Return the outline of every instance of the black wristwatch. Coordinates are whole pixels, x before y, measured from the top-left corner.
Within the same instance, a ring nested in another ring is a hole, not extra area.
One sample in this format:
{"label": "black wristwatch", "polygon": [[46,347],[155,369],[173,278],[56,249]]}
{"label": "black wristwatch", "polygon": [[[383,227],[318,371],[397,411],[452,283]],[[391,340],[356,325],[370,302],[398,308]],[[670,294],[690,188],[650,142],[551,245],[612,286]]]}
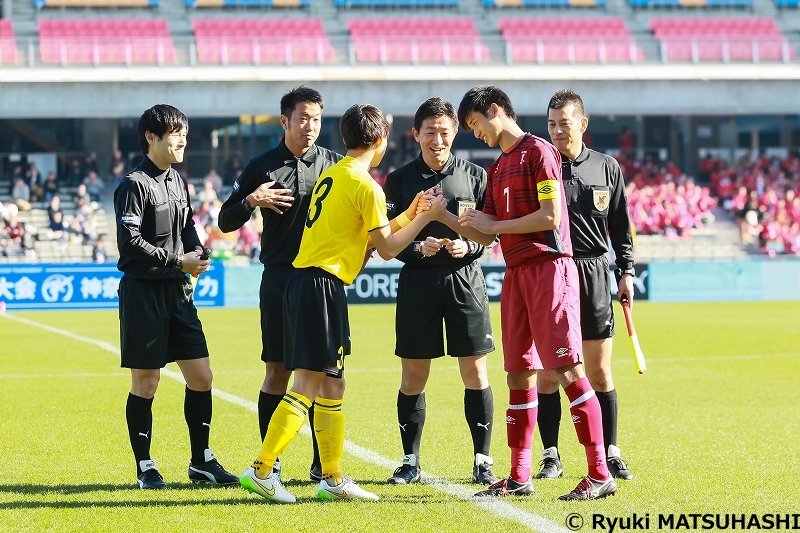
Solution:
{"label": "black wristwatch", "polygon": [[177,256],[172,268],[177,271],[182,272],[183,270],[183,263],[182,258],[181,256]]}
{"label": "black wristwatch", "polygon": [[248,201],[246,196],[244,197],[241,203],[249,213],[252,213],[255,209],[255,207],[251,206]]}
{"label": "black wristwatch", "polygon": [[635,270],[634,268],[631,268],[627,269],[618,269],[620,277],[627,274],[628,275],[635,276]]}

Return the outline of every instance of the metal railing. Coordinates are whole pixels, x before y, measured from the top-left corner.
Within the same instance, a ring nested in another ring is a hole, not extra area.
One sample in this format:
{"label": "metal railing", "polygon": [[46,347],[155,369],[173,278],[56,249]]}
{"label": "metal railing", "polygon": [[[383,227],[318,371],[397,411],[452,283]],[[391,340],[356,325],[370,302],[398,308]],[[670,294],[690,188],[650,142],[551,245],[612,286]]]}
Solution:
{"label": "metal railing", "polygon": [[671,38],[657,43],[651,39],[636,40],[623,37],[514,37],[507,41],[500,36],[468,37],[343,37],[319,37],[286,39],[265,37],[249,38],[220,37],[159,39],[129,38],[19,38],[16,42],[0,38],[0,68],[23,68],[91,66],[97,67],[118,66],[145,66],[308,65],[358,66],[363,65],[437,65],[516,64],[531,65],[631,63],[660,64],[701,63],[788,63],[797,61],[796,43],[782,37],[752,37],[707,39],[703,37],[687,37],[677,41]]}

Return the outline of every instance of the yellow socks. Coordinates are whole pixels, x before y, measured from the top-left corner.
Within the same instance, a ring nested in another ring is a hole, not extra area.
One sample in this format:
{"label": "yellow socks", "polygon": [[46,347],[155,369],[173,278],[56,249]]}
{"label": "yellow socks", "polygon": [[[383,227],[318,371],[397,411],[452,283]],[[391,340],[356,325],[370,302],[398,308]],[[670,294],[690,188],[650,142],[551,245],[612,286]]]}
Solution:
{"label": "yellow socks", "polygon": [[323,476],[327,480],[332,480],[338,485],[343,481],[343,475],[340,463],[343,455],[344,435],[344,415],[342,411],[342,400],[334,400],[318,397],[315,401],[315,408],[314,427],[318,444]]}
{"label": "yellow socks", "polygon": [[[282,454],[300,430],[312,403],[309,399],[298,393],[290,391],[284,396],[272,417],[258,457],[253,464],[256,475],[262,479],[267,477],[271,472],[277,457]],[[315,421],[320,417],[316,416]]]}

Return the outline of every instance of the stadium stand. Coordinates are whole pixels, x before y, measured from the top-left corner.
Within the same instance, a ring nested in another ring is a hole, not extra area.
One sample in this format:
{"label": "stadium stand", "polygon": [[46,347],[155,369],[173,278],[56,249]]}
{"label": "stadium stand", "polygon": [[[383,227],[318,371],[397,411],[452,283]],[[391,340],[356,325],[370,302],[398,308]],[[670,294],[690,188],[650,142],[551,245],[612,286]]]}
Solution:
{"label": "stadium stand", "polygon": [[64,65],[72,63],[86,63],[97,64],[123,63],[129,65],[133,63],[171,63],[175,61],[175,48],[165,19],[41,19],[39,23],[41,61],[45,63],[60,63]]}
{"label": "stadium stand", "polygon": [[278,8],[283,7],[304,7],[310,5],[310,0],[185,0],[186,7],[208,8],[231,7],[274,7]]}
{"label": "stadium stand", "polygon": [[334,61],[334,51],[323,27],[321,19],[308,19],[290,18],[288,19],[194,19],[193,24],[197,47],[198,61],[208,63],[280,63],[284,64],[299,63],[321,63]]}
{"label": "stadium stand", "polygon": [[712,186],[739,225],[741,244],[754,244],[759,252],[774,256],[781,254],[800,255],[800,160],[796,154],[790,153],[784,158],[760,156],[754,160],[744,158],[734,165],[729,165],[720,158],[707,158],[702,165],[709,175]]}
{"label": "stadium stand", "polygon": [[405,63],[440,62],[449,63],[477,63],[489,61],[489,49],[483,45],[473,20],[465,18],[390,18],[384,19],[371,18],[367,19],[348,19],[348,28],[352,39],[356,62]]}
{"label": "stadium stand", "polygon": [[643,53],[631,35],[622,18],[505,18],[498,21],[500,31],[506,43],[507,62],[535,62],[539,63],[562,62],[629,62],[634,63],[643,60]]}
{"label": "stadium stand", "polygon": [[75,7],[98,8],[139,7],[157,7],[159,4],[159,0],[33,0],[34,6],[38,8],[45,7]]}
{"label": "stadium stand", "polygon": [[484,6],[497,7],[602,7],[606,5],[606,0],[483,0]]}
{"label": "stadium stand", "polygon": [[14,64],[17,59],[16,41],[15,40],[12,22],[9,20],[2,19],[0,22],[0,65],[5,64]]}
{"label": "stadium stand", "polygon": [[796,53],[775,23],[774,19],[753,17],[743,18],[707,18],[653,18],[649,24],[654,35],[661,45],[663,61],[690,61],[694,63],[701,61],[745,61],[749,62],[772,61],[787,62],[795,57]]}

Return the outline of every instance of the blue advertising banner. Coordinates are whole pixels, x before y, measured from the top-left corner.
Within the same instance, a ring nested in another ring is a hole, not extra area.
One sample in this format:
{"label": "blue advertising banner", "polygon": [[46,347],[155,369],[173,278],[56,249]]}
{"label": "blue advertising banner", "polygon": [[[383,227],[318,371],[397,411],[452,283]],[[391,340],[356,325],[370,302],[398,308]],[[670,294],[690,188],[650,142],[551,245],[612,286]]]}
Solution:
{"label": "blue advertising banner", "polygon": [[[400,270],[400,266],[368,267],[359,275],[351,286],[346,287],[348,303],[394,303],[396,298]],[[505,273],[505,265],[499,265],[481,265],[485,279],[488,298],[490,302],[499,302]],[[634,299],[648,299],[648,264],[636,265],[636,275],[634,279]],[[617,284],[612,271],[617,267],[612,265],[609,274],[611,281],[612,294],[616,294]]]}
{"label": "blue advertising banner", "polygon": [[[118,308],[118,296],[117,291],[122,274],[113,263],[100,264],[82,263],[68,264],[52,264],[0,265],[0,300],[6,303],[7,310],[101,309],[106,308]],[[224,306],[224,267],[222,263],[214,262],[210,270],[199,277],[195,293],[195,303],[196,307],[207,306]]]}
{"label": "blue advertising banner", "polygon": [[[389,266],[371,266],[365,269],[356,279],[352,285],[345,287],[348,303],[352,304],[369,303],[394,303],[396,300],[398,283],[401,267],[394,265]],[[485,277],[489,301],[499,301],[505,270],[505,265],[481,265]]]}

